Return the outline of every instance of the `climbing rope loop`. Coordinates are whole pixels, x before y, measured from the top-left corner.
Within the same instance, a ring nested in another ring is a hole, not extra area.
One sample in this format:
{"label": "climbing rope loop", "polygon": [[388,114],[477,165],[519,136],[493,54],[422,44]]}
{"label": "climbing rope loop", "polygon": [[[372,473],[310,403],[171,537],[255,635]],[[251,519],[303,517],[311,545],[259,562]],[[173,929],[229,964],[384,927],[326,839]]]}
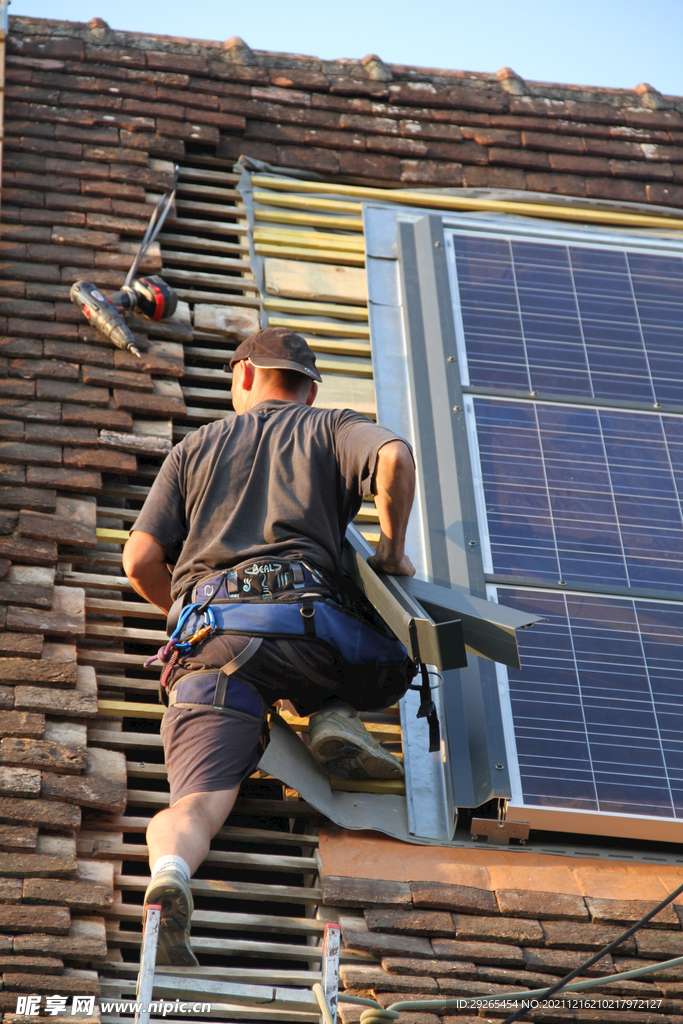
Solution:
{"label": "climbing rope loop", "polygon": [[389,1009],[378,1006],[375,1008],[370,1008],[363,1010],[360,1016],[360,1024],[388,1024],[399,1018],[399,1013]]}

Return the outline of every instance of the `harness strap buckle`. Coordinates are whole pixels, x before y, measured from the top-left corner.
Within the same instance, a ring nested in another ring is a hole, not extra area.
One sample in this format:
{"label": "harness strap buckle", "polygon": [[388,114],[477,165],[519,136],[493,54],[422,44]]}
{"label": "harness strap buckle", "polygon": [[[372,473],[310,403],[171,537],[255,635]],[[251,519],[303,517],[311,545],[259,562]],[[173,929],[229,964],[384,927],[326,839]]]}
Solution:
{"label": "harness strap buckle", "polygon": [[305,596],[301,603],[300,613],[304,621],[304,635],[309,638],[316,636],[315,617],[315,606],[312,600]]}

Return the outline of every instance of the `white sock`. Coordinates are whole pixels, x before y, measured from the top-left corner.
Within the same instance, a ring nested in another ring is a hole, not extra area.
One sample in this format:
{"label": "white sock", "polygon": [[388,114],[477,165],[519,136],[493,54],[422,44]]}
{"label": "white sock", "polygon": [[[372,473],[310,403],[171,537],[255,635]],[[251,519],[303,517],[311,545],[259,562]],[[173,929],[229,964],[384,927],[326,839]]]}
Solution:
{"label": "white sock", "polygon": [[189,883],[191,875],[189,866],[183,858],[176,855],[165,855],[156,860],[151,870],[151,878],[153,879],[160,871],[170,869],[176,870],[184,877],[185,881]]}

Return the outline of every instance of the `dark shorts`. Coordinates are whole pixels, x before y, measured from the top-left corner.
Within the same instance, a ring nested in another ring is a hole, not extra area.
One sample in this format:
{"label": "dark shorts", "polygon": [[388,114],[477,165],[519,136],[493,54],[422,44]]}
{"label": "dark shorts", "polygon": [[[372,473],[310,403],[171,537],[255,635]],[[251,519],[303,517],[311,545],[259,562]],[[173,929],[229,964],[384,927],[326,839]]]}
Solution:
{"label": "dark shorts", "polygon": [[[237,786],[255,770],[264,750],[263,723],[213,709],[180,708],[173,706],[165,710],[161,731],[170,788],[170,804],[189,794],[226,790]],[[301,715],[308,715],[319,709],[327,693],[324,687],[311,683],[284,656],[274,641],[264,640],[255,655],[236,673],[236,677],[250,685],[259,692],[267,706],[281,699],[291,700]],[[225,665],[240,654],[250,640],[246,637],[225,635],[212,638],[197,646],[188,657],[181,658],[170,679],[170,685],[190,672]],[[304,640],[296,640],[292,642],[298,654],[314,667],[327,674],[333,674],[335,662],[331,653],[321,646]]]}

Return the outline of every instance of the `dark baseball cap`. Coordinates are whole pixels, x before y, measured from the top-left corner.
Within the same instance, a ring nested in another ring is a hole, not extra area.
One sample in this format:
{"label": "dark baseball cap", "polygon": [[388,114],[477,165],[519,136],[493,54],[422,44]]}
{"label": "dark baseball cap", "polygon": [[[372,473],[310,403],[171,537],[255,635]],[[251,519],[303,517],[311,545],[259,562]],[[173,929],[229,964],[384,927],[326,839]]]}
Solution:
{"label": "dark baseball cap", "polygon": [[256,332],[239,344],[229,364],[229,369],[233,368],[236,362],[247,359],[255,366],[261,368],[291,370],[302,374],[319,382],[323,380],[316,366],[316,360],[314,354],[303,337],[285,328],[266,328]]}

